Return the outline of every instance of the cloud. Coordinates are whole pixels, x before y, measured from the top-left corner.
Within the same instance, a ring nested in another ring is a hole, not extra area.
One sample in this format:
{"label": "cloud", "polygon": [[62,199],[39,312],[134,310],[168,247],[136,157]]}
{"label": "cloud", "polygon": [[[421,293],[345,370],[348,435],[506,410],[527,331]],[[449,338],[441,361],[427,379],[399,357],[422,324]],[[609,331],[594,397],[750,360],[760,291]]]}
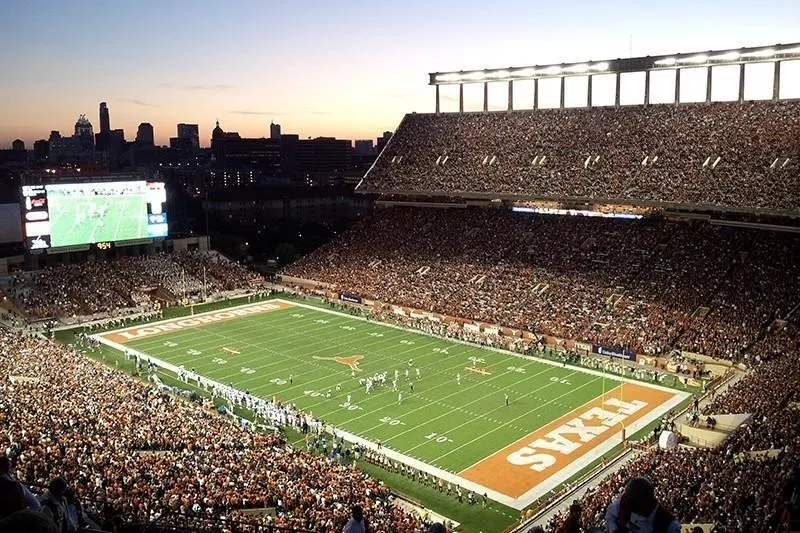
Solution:
{"label": "cloud", "polygon": [[159,107],[159,105],[151,103],[136,99],[124,98],[120,100],[120,101],[129,103],[140,106],[147,107]]}
{"label": "cloud", "polygon": [[187,84],[165,83],[161,83],[159,86],[166,89],[174,89],[186,91],[196,91],[219,92],[235,89],[235,86],[222,84],[212,84],[208,85],[204,84]]}
{"label": "cloud", "polygon": [[267,116],[281,116],[289,114],[285,112],[269,111],[243,110],[233,110],[226,112],[230,114],[244,115]]}

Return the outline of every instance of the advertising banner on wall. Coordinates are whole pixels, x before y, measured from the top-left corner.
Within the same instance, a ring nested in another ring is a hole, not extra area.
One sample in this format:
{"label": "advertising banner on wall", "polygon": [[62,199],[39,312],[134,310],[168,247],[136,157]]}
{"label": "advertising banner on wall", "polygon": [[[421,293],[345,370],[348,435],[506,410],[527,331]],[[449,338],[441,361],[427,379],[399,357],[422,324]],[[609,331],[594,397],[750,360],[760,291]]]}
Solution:
{"label": "advertising banner on wall", "polygon": [[596,344],[592,344],[592,353],[606,356],[634,361],[636,360],[636,355],[629,350],[621,348],[613,348]]}

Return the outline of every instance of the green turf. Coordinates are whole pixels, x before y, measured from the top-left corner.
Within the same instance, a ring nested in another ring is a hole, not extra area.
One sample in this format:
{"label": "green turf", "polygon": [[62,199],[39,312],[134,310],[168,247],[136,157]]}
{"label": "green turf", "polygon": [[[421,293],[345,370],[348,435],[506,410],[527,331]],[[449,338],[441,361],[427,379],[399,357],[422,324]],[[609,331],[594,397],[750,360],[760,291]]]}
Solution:
{"label": "green turf", "polygon": [[116,196],[102,195],[90,195],[84,196],[77,194],[68,195],[58,194],[48,195],[51,230],[51,246],[56,247],[98,242],[131,240],[147,237],[147,211],[146,196],[144,192],[140,194],[128,194]]}
{"label": "green turf", "polygon": [[[200,374],[264,398],[276,397],[284,402],[292,402],[340,428],[437,467],[456,473],[590,400],[619,383],[615,380],[476,347],[329,313],[322,309],[293,308],[220,322],[132,341],[127,346],[171,363],[195,369]],[[332,360],[315,358],[344,357],[360,355],[358,378],[386,370],[392,379],[395,368],[400,372],[398,387],[403,394],[402,404],[398,404],[398,394],[391,391],[391,382],[367,395],[347,367]],[[492,373],[486,377],[466,371],[470,356],[485,360],[477,365]],[[418,381],[412,368],[409,381],[404,375],[410,358],[422,373]],[[342,407],[349,393],[356,408]],[[221,348],[235,348],[241,354],[229,356]],[[508,394],[511,404],[506,407],[503,394]],[[457,385],[456,374],[461,373],[461,385]],[[341,384],[341,393],[335,393],[336,384]],[[333,397],[325,398],[329,389]]]}

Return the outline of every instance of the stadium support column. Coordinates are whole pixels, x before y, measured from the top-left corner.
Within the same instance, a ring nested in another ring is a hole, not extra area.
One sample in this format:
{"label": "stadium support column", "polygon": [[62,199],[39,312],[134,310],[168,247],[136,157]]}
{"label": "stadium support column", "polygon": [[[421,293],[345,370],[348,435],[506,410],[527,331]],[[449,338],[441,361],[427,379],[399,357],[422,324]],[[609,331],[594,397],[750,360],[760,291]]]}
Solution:
{"label": "stadium support column", "polygon": [[437,83],[437,85],[435,85],[435,112],[437,115],[440,114],[440,87]]}
{"label": "stadium support column", "polygon": [[675,87],[674,104],[680,104],[680,89],[681,73],[681,69],[676,69],[675,74]]}
{"label": "stadium support column", "polygon": [[620,96],[621,92],[621,73],[617,72],[615,76],[615,107],[619,107],[621,102]]}
{"label": "stadium support column", "polygon": [[590,74],[588,77],[587,84],[587,107],[591,108],[592,107],[592,103],[593,81],[593,75]]}
{"label": "stadium support column", "polygon": [[535,79],[534,80],[534,100],[533,105],[534,110],[538,110],[539,106],[539,79],[537,78]]}
{"label": "stadium support column", "polygon": [[645,74],[644,99],[644,105],[646,106],[650,104],[650,77],[651,71],[646,69]]}
{"label": "stadium support column", "polygon": [[509,80],[508,83],[508,111],[512,111],[513,109],[513,80]]}
{"label": "stadium support column", "polygon": [[462,83],[460,84],[459,85],[459,112],[463,113],[464,109],[464,84]]}
{"label": "stadium support column", "polygon": [[560,81],[560,107],[562,110],[565,106],[565,76],[561,76]]}
{"label": "stadium support column", "polygon": [[710,103],[712,96],[712,67],[708,65],[707,70],[707,74],[706,97],[706,103]]}
{"label": "stadium support column", "polygon": [[772,98],[775,102],[779,99],[780,95],[780,88],[781,66],[781,61],[776,61],[774,68],[773,93]]}
{"label": "stadium support column", "polygon": [[488,82],[484,82],[483,93],[483,110],[484,112],[488,111]]}
{"label": "stadium support column", "polygon": [[739,83],[738,100],[741,104],[744,100],[745,86],[745,63],[741,63],[739,71]]}

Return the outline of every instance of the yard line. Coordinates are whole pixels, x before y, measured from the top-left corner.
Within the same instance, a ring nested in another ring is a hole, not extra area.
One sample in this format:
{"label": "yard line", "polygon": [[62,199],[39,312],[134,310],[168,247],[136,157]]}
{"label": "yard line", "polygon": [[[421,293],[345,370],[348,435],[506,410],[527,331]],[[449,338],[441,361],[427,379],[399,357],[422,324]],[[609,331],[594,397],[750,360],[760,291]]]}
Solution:
{"label": "yard line", "polygon": [[[445,396],[440,399],[441,401],[477,387],[483,386],[488,381],[502,377],[507,377],[511,372],[507,371],[503,373],[496,374],[484,381],[477,382],[473,385],[466,387],[460,387],[453,393]],[[401,419],[411,414],[430,407],[429,403],[397,416]],[[393,436],[384,442],[388,442],[393,439],[416,429],[428,423],[429,421],[425,422]],[[528,375],[526,379],[534,378],[551,370],[551,368],[547,368],[534,374]],[[469,402],[463,405],[470,405],[485,398],[481,397],[473,401]],[[384,424],[379,424],[370,428],[365,431],[371,431]],[[451,412],[446,412],[443,416],[451,414]],[[554,384],[553,382],[548,382],[548,386]],[[433,420],[443,417],[439,416]],[[448,381],[447,385],[452,385]],[[372,412],[380,411],[379,409]]]}
{"label": "yard line", "polygon": [[[498,426],[486,433],[482,434],[468,442],[461,445],[435,458],[434,461],[438,461],[454,452],[459,450],[466,446],[470,445],[475,442],[482,439],[500,429],[519,420],[531,412],[535,412],[545,405],[549,405],[557,400],[574,393],[576,391],[596,382],[602,378],[594,378],[594,379],[583,384],[575,388],[571,388],[569,391],[543,404],[532,411],[527,412],[504,423]],[[454,429],[462,427],[467,424],[463,424]],[[502,406],[493,410],[501,409]]]}
{"label": "yard line", "polygon": [[[429,424],[434,421],[450,415],[453,412],[446,412],[441,415],[431,419],[427,420],[415,427],[395,435],[386,441],[387,442],[402,435],[421,428]],[[549,380],[546,384],[521,397],[525,397],[557,384]],[[549,368],[541,372],[528,376],[523,382],[540,375],[551,369]],[[470,423],[471,423],[471,420],[453,428],[449,428],[448,432],[454,431]],[[483,397],[464,404],[464,406],[472,405],[473,404],[484,399]],[[526,411],[524,416],[537,411],[539,408]],[[409,452],[427,443],[423,443],[407,450]],[[495,411],[499,408],[496,408],[489,411],[487,414]],[[568,377],[574,374],[574,372],[566,376]]]}

